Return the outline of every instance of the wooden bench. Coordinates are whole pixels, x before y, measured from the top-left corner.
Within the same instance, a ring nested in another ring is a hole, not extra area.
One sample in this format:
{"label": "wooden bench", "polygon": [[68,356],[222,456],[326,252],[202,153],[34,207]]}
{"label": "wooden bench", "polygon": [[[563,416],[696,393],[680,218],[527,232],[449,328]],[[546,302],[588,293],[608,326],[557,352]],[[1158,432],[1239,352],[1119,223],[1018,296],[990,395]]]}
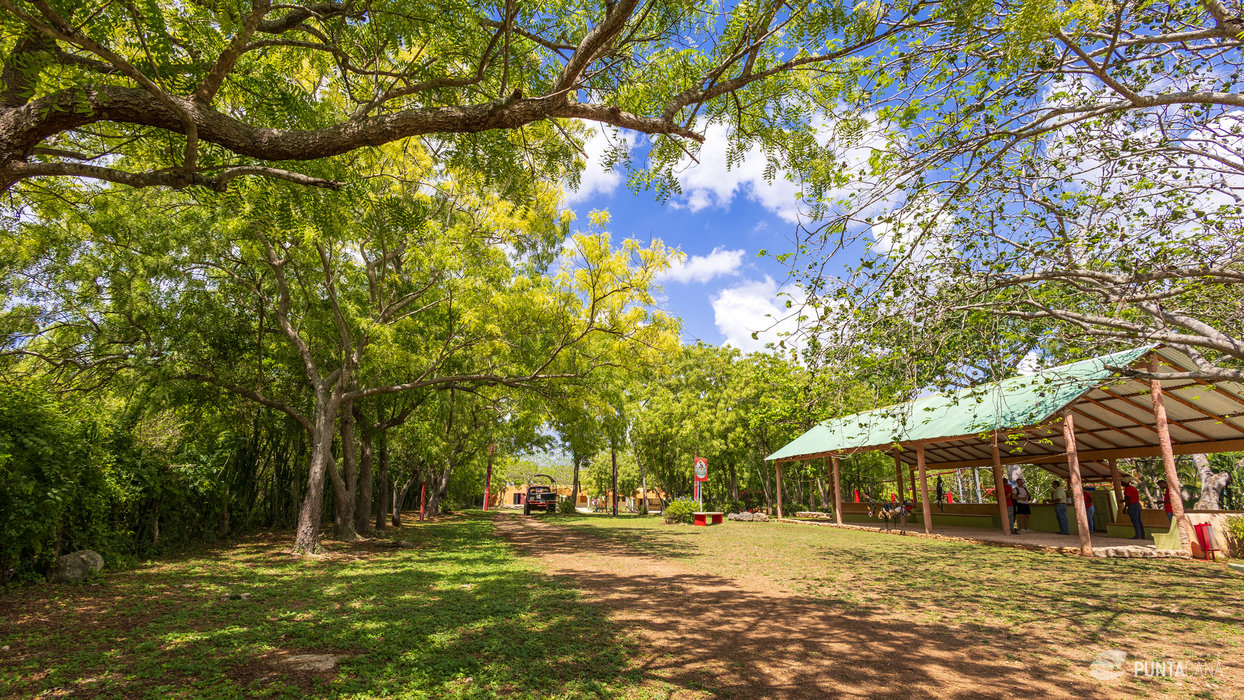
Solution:
{"label": "wooden bench", "polygon": [[724,512],[693,512],[694,525],[699,526],[705,526],[719,524],[723,522]]}
{"label": "wooden bench", "polygon": [[1172,519],[1166,531],[1152,531],[1147,534],[1154,540],[1156,550],[1164,550],[1177,551],[1183,549],[1182,541],[1178,526],[1178,521]]}
{"label": "wooden bench", "polygon": [[[992,527],[993,516],[986,514],[941,512],[933,511],[932,520],[934,524],[965,527],[986,528]],[[909,516],[909,520],[922,521],[922,515],[918,509]]]}

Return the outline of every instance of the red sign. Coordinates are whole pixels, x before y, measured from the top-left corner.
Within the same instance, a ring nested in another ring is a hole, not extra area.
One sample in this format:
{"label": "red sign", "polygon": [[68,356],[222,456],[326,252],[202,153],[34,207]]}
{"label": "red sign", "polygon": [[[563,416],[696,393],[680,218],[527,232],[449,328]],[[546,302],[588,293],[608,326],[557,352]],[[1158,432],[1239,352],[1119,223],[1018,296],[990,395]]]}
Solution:
{"label": "red sign", "polygon": [[707,481],[707,460],[703,457],[696,457],[695,459],[694,472],[696,481],[701,482]]}

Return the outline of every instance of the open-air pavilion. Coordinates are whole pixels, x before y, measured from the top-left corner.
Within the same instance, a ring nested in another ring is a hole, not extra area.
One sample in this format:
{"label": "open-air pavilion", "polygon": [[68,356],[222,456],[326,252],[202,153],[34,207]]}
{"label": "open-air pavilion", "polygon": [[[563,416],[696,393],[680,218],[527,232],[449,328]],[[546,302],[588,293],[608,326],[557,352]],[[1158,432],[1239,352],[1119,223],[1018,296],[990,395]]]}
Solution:
{"label": "open-air pavilion", "polygon": [[[866,451],[881,451],[894,456],[899,493],[903,493],[903,471],[919,479],[924,532],[934,529],[927,476],[964,468],[992,467],[995,486],[1002,483],[1004,466],[1031,465],[1054,473],[1069,482],[1082,554],[1093,553],[1083,494],[1085,483],[1109,483],[1117,496],[1122,491],[1118,459],[1161,456],[1171,493],[1181,493],[1174,456],[1244,450],[1244,386],[1233,382],[1209,382],[1198,379],[1140,379],[1130,375],[1137,370],[1156,374],[1195,371],[1191,357],[1170,347],[1148,346],[1073,363],[1042,372],[822,422],[766,458],[776,463],[778,515],[784,518],[780,474],[784,463],[817,459],[827,459],[832,476],[835,521],[842,525],[843,511],[838,458]],[[1195,542],[1192,526],[1179,498],[1171,501],[1185,550]],[[1003,498],[995,505],[1003,534],[1011,534]]]}

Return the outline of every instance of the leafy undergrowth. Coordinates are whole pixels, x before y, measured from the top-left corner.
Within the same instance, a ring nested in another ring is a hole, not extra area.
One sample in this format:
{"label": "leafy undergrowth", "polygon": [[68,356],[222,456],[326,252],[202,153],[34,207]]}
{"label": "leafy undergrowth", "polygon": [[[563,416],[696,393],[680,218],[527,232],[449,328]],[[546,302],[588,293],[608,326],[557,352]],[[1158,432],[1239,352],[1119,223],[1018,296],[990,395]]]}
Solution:
{"label": "leafy undergrowth", "polygon": [[1140,676],[1129,683],[1129,693],[1214,697],[1233,696],[1244,677],[1244,578],[1221,563],[1167,559],[1102,559],[842,529],[766,523],[733,523],[707,528],[662,525],[657,519],[618,519],[583,516],[558,523],[646,555],[674,559],[707,573],[731,577],[754,589],[769,589],[813,599],[841,614],[945,626],[980,644],[981,653],[998,659],[1002,665],[1034,665],[1084,676],[1095,655],[1115,648],[1128,653],[1125,674],[1132,678],[1135,664],[1166,661],[1183,662],[1187,676],[1161,678]]}
{"label": "leafy undergrowth", "polygon": [[[384,535],[414,545],[400,548],[385,539],[353,544],[328,541],[326,556],[305,560],[288,555],[288,536],[261,536],[104,576],[83,584],[29,587],[0,594],[0,696],[203,697],[314,696],[435,698],[456,697],[633,697],[647,694],[627,664],[635,652],[632,641],[606,632],[602,613],[513,553],[482,516],[470,515],[423,525],[410,525]],[[337,662],[333,670],[315,670],[298,657],[314,654]]]}

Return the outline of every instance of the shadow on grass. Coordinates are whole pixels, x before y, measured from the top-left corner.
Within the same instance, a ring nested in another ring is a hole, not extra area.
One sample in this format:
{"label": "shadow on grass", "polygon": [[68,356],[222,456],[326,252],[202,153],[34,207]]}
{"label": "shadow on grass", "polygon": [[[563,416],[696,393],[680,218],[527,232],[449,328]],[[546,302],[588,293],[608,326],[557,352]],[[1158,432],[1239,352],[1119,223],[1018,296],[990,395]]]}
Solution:
{"label": "shadow on grass", "polygon": [[671,537],[661,525],[578,523],[559,529],[515,519],[519,527],[501,529],[516,545],[534,554],[571,554],[555,564],[567,569],[566,584],[584,588],[606,603],[617,621],[647,630],[659,651],[645,662],[648,674],[683,688],[710,688],[721,695],[795,697],[823,694],[1016,696],[1026,694],[1096,694],[1106,690],[1086,675],[1094,654],[1106,648],[1124,648],[1144,658],[1221,659],[1225,674],[1236,676],[1235,659],[1244,637],[1238,622],[1244,610],[1244,582],[1221,567],[1178,560],[1102,559],[827,528],[743,525],[699,529],[670,557],[644,542]]}
{"label": "shadow on grass", "polygon": [[1048,681],[1042,668],[1002,666],[999,652],[988,645],[994,634],[990,629],[968,630],[952,625],[915,623],[855,605],[846,598],[788,595],[752,588],[734,578],[673,565],[663,570],[646,555],[600,547],[601,532],[566,530],[524,522],[500,529],[516,546],[534,553],[579,552],[578,561],[559,559],[568,569],[561,575],[566,585],[587,591],[610,610],[612,621],[622,629],[642,630],[648,641],[640,668],[647,682],[724,697],[808,698],[846,695],[940,697],[961,694],[976,697],[1046,696],[1053,692],[1091,695],[1100,690],[1091,679]]}
{"label": "shadow on grass", "polygon": [[[87,585],[29,588],[0,595],[0,637],[11,649],[0,657],[0,696],[31,695],[46,691],[70,695],[177,695],[181,696],[324,695],[471,697],[501,694],[522,697],[586,697],[635,680],[626,670],[629,653],[625,641],[602,633],[602,612],[548,576],[515,559],[511,548],[493,536],[490,521],[470,517],[388,533],[414,543],[415,549],[332,543],[328,558],[306,561],[285,555],[288,541],[249,542],[103,577]],[[305,671],[285,661],[291,654],[331,654],[339,659],[336,671]]]}

